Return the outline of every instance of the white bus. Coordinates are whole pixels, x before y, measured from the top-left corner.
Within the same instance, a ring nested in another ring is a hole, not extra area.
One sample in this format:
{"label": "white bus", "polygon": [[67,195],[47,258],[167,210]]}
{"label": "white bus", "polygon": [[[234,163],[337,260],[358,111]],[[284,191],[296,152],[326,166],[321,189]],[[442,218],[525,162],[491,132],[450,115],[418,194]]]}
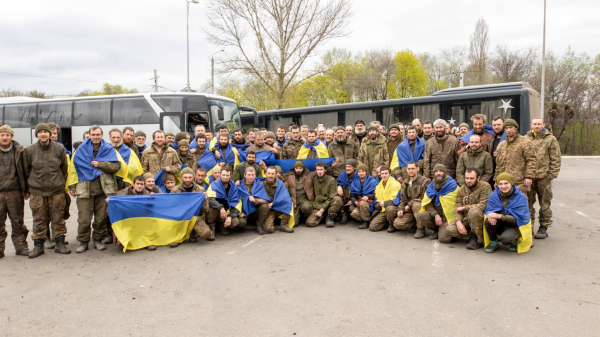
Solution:
{"label": "white bus", "polygon": [[194,93],[141,93],[135,94],[78,97],[54,99],[10,98],[0,98],[0,124],[11,126],[15,134],[14,139],[25,147],[37,141],[34,133],[36,124],[54,122],[62,128],[58,140],[64,144],[67,149],[72,150],[72,143],[83,139],[83,135],[93,124],[103,127],[105,140],[109,141],[108,131],[113,128],[123,129],[126,125],[147,133],[147,145],[151,145],[153,132],[160,129],[169,132],[187,131],[193,136],[195,126],[201,124],[213,130],[218,124],[225,123],[231,132],[236,128],[241,128],[240,111],[252,111],[256,117],[256,110],[249,107],[238,106],[235,100],[220,96]]}

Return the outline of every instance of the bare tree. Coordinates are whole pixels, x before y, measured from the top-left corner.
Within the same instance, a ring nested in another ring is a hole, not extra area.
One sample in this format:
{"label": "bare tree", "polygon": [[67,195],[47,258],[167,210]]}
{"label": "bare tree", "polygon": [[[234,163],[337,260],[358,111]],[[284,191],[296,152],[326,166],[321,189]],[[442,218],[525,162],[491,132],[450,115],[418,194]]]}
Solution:
{"label": "bare tree", "polygon": [[466,56],[466,48],[462,47],[452,47],[454,48],[443,50],[441,53],[441,58],[443,61],[441,71],[444,77],[448,83],[451,87],[458,87],[460,83],[460,76],[461,68],[465,62]]}
{"label": "bare tree", "polygon": [[468,69],[468,80],[469,84],[483,84],[487,83],[487,72],[488,52],[490,44],[489,33],[489,29],[484,18],[480,18],[475,25],[475,32],[470,36],[469,59],[470,63]]}
{"label": "bare tree", "polygon": [[388,50],[383,50],[379,51],[367,51],[362,59],[362,63],[363,67],[361,76],[362,80],[357,84],[360,86],[359,91],[359,96],[364,100],[385,100],[389,98],[389,85],[393,77],[396,66],[393,57],[392,51]]}
{"label": "bare tree", "polygon": [[209,3],[207,16],[208,22],[207,33],[211,42],[235,50],[228,53],[220,62],[222,72],[241,71],[256,77],[276,95],[279,108],[283,108],[287,93],[305,79],[313,75],[312,71],[304,74],[304,66],[307,60],[323,42],[333,38],[347,35],[349,32],[345,29],[352,14],[350,0],[333,0],[326,3],[318,0],[213,0]]}
{"label": "bare tree", "polygon": [[536,68],[537,53],[536,49],[532,47],[521,51],[515,50],[511,50],[505,45],[498,45],[495,50],[495,53],[489,63],[490,70],[493,72],[496,82],[501,83],[523,81],[525,81],[531,77]]}

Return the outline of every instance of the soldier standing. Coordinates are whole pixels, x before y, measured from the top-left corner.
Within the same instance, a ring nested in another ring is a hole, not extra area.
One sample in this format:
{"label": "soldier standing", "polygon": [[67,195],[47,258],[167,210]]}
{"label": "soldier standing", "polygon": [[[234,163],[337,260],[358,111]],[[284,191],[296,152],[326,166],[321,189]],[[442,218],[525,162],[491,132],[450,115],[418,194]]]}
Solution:
{"label": "soldier standing", "polygon": [[388,151],[384,137],[379,137],[378,130],[376,126],[373,125],[368,128],[368,139],[361,144],[358,157],[358,163],[366,165],[369,169],[368,173],[375,177],[377,174],[376,168],[381,165],[388,166],[389,164],[388,157],[389,159]]}
{"label": "soldier standing", "polygon": [[356,144],[350,139],[346,135],[343,127],[338,127],[335,132],[335,138],[328,146],[329,158],[337,158],[330,168],[333,177],[336,178],[344,171],[347,160],[351,159],[355,160],[358,156],[358,152],[361,144]]}
{"label": "soldier standing", "polygon": [[283,159],[296,159],[298,155],[299,151],[303,144],[303,142],[300,136],[300,128],[296,125],[291,128],[291,138],[284,144],[283,149]]}
{"label": "soldier standing", "polygon": [[507,119],[503,125],[506,133],[505,140],[498,145],[497,152],[497,164],[494,179],[495,181],[499,174],[506,172],[513,177],[514,185],[525,194],[530,190],[533,181],[536,177],[537,163],[537,159],[533,149],[531,140],[527,137],[521,136],[518,131],[518,125],[516,121],[512,119]]}
{"label": "soldier standing", "polygon": [[491,155],[486,151],[485,151],[481,142],[481,136],[475,134],[470,137],[469,144],[465,146],[466,151],[461,154],[458,160],[456,172],[457,182],[460,186],[465,186],[465,173],[468,168],[476,168],[480,174],[481,181],[488,182],[494,177],[492,158]]}
{"label": "soldier standing", "polygon": [[182,165],[180,161],[176,150],[169,146],[165,142],[165,133],[161,130],[153,132],[153,142],[151,146],[142,153],[142,165],[144,173],[149,173],[154,176],[164,168],[166,172],[174,174],[178,173]]}
{"label": "soldier standing", "polygon": [[456,167],[458,159],[457,151],[460,149],[458,140],[455,136],[447,135],[445,129],[446,125],[446,121],[439,119],[434,122],[435,137],[427,141],[424,157],[424,175],[428,178],[432,179],[434,174],[434,167],[438,164],[443,164],[446,168],[448,175],[454,178],[456,177]]}
{"label": "soldier standing", "polygon": [[135,147],[134,130],[131,126],[126,126],[122,131],[123,144],[130,148],[133,152],[137,155],[138,159],[141,158],[138,147],[136,145]]}

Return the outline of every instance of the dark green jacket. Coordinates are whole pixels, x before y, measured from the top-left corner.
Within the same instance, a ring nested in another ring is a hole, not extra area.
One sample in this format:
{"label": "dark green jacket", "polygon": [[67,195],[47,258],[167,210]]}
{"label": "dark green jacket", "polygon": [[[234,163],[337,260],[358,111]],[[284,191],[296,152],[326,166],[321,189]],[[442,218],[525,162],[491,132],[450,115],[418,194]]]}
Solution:
{"label": "dark green jacket", "polygon": [[23,167],[28,188],[27,192],[33,195],[40,196],[51,196],[56,194],[65,192],[65,183],[68,167],[68,163],[65,151],[63,146],[51,140],[48,145],[43,145],[39,142],[25,148],[23,152]]}
{"label": "dark green jacket", "polygon": [[346,138],[347,139],[345,142],[339,143],[337,139],[334,139],[328,146],[329,158],[338,158],[338,163],[334,166],[330,166],[331,173],[334,177],[338,177],[345,169],[346,160],[351,159],[357,159],[360,145],[355,143],[350,139]]}
{"label": "dark green jacket", "polygon": [[461,154],[458,160],[456,171],[457,183],[461,186],[465,186],[465,171],[469,168],[476,168],[480,172],[481,176],[480,182],[489,182],[494,175],[492,157],[482,146],[475,151],[474,151],[468,146],[466,151]]}
{"label": "dark green jacket", "polygon": [[337,194],[337,186],[336,181],[333,177],[326,175],[321,181],[316,175],[312,178],[314,189],[315,200],[313,203],[313,209],[319,210],[323,207],[326,211],[333,199]]}

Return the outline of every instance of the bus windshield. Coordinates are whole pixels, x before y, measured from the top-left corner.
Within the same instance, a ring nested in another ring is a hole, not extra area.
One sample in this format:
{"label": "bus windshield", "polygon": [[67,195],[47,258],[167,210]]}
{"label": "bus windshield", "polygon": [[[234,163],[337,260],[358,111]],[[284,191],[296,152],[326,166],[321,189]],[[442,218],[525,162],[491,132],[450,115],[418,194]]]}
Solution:
{"label": "bus windshield", "polygon": [[239,109],[237,103],[230,102],[226,101],[218,101],[222,104],[224,117],[222,120],[219,120],[218,115],[218,106],[211,106],[211,110],[213,125],[213,130],[216,130],[216,126],[220,124],[226,124],[231,134],[237,128],[241,128],[241,119]]}

